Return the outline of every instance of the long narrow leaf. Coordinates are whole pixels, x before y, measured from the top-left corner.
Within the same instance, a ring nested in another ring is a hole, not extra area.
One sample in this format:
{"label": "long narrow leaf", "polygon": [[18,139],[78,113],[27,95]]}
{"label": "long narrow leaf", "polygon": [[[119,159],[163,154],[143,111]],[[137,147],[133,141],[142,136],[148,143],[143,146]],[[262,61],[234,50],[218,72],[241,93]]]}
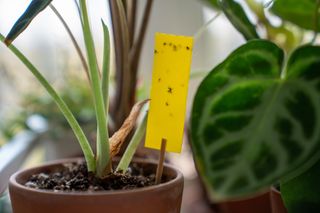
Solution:
{"label": "long narrow leaf", "polygon": [[259,38],[259,35],[257,34],[255,26],[251,23],[241,5],[233,0],[220,0],[219,3],[220,3],[220,7],[223,11],[224,13],[235,28],[244,36],[246,40],[257,39]]}
{"label": "long narrow leaf", "polygon": [[11,44],[13,40],[17,38],[28,26],[37,15],[49,5],[52,1],[53,0],[32,0],[25,12],[23,14],[17,21],[14,25],[5,39],[4,43],[8,46],[9,45]]}
{"label": "long narrow leaf", "polygon": [[102,76],[102,93],[104,97],[105,101],[104,99],[106,110],[106,117],[108,113],[109,101],[109,95],[108,97],[109,89],[108,91],[109,86],[109,82],[110,64],[110,40],[109,31],[107,26],[102,20],[102,24],[104,35],[104,48],[103,57]]}
{"label": "long narrow leaf", "polygon": [[[86,159],[88,170],[94,172],[95,170],[95,161],[93,152],[87,139],[84,133],[71,111],[66,104],[54,89],[37,69],[14,45],[10,45],[9,48],[20,60],[24,64],[39,82],[46,90],[53,99],[58,106],[70,125],[74,132],[79,142]],[[4,43],[4,37],[1,33],[0,36],[0,41]]]}
{"label": "long narrow leaf", "polygon": [[109,164],[110,155],[109,154],[109,144],[105,141],[108,139],[108,135],[106,117],[104,99],[101,90],[101,84],[99,76],[99,72],[93,39],[90,27],[89,20],[86,3],[86,0],[80,0],[80,6],[82,18],[82,26],[89,66],[90,77],[94,98],[94,103],[97,121],[98,131],[97,138],[97,142],[96,171],[98,177],[103,177],[104,173],[110,169],[105,170]]}
{"label": "long narrow leaf", "polygon": [[147,113],[145,113],[145,114],[142,121],[131,140],[127,148],[120,161],[116,170],[116,171],[120,171],[124,173],[125,173],[133,157],[135,152],[143,138],[145,134],[147,122]]}

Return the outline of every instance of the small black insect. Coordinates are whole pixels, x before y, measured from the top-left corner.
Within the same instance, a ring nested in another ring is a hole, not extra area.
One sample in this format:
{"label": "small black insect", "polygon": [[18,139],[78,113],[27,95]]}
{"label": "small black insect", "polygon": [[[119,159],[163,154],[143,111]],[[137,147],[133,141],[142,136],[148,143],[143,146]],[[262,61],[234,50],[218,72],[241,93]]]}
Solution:
{"label": "small black insect", "polygon": [[177,51],[177,46],[175,45],[173,45],[173,51]]}

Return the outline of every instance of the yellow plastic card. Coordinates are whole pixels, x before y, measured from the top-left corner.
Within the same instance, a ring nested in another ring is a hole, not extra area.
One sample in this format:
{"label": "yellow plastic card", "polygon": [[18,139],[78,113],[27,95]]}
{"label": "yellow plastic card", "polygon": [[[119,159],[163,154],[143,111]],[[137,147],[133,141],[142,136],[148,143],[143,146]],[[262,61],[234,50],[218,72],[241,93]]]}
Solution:
{"label": "yellow plastic card", "polygon": [[155,38],[154,60],[150,101],[150,107],[148,117],[145,146],[149,148],[160,149],[161,145],[162,139],[166,139],[166,151],[180,153],[183,139],[183,135],[186,109],[186,104],[191,63],[193,44],[193,38],[191,37],[180,36],[156,33]]}

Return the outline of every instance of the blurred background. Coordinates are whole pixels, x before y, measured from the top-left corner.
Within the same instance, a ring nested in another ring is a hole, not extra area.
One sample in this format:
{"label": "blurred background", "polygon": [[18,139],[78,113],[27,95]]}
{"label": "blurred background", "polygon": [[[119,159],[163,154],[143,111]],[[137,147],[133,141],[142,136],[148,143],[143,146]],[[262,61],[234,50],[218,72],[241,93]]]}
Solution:
{"label": "blurred background", "polygon": [[[20,162],[17,162],[14,167],[26,167],[37,165],[45,161],[64,157],[75,156],[79,151],[78,144],[73,139],[73,135],[68,130],[68,125],[60,115],[58,110],[46,93],[21,62],[11,54],[5,46],[0,44],[0,159],[16,154],[18,152],[11,153],[4,148],[11,142],[13,147],[21,141],[29,140],[21,147],[14,150],[20,150],[28,156],[25,161],[21,154]],[[204,25],[218,14],[200,0],[154,0],[151,14],[142,51],[141,60],[138,70],[137,99],[147,99],[149,93],[153,60],[153,45],[155,32],[159,32],[192,36],[198,35],[195,42],[191,75],[189,87],[188,108],[189,113],[192,104],[193,96],[198,85],[205,75],[211,69],[244,41],[240,34],[233,28],[223,15],[219,15],[209,26]],[[85,128],[88,135],[95,128],[91,97],[83,68],[74,47],[65,30],[52,10],[48,8],[37,17],[23,34],[15,41],[15,45],[25,54],[58,90],[71,108],[79,121]],[[179,154],[170,154],[168,160],[177,166],[184,173],[186,181],[182,212],[210,212],[203,198],[203,192],[198,179],[187,139],[183,142],[183,152]],[[100,65],[102,60],[103,37],[100,19],[103,19],[111,31],[112,27],[107,0],[96,0],[88,1],[89,11],[96,48]],[[29,0],[0,0],[0,32],[5,36],[30,2]],[[61,14],[69,26],[82,48],[83,44],[82,33],[77,9],[74,1],[55,0],[53,4]],[[139,0],[137,11],[139,20],[141,20],[142,11],[147,0]],[[32,130],[28,137],[16,137],[20,134],[25,134],[25,130]],[[111,66],[112,75],[114,78],[114,53],[113,51]],[[10,206],[1,206],[0,211],[10,212]],[[114,89],[110,89],[110,96],[114,95]],[[0,164],[0,170],[8,167]],[[7,200],[7,196],[2,196],[2,200]],[[65,147],[57,150],[56,146]]]}

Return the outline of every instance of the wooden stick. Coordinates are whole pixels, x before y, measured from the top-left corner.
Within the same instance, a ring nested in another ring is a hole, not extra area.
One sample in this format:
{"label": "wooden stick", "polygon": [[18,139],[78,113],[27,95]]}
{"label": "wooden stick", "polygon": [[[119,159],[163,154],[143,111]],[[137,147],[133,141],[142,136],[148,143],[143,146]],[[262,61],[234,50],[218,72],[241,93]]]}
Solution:
{"label": "wooden stick", "polygon": [[160,184],[163,171],[163,166],[165,158],[166,146],[167,140],[163,138],[161,144],[161,151],[158,165],[156,175],[155,185]]}

